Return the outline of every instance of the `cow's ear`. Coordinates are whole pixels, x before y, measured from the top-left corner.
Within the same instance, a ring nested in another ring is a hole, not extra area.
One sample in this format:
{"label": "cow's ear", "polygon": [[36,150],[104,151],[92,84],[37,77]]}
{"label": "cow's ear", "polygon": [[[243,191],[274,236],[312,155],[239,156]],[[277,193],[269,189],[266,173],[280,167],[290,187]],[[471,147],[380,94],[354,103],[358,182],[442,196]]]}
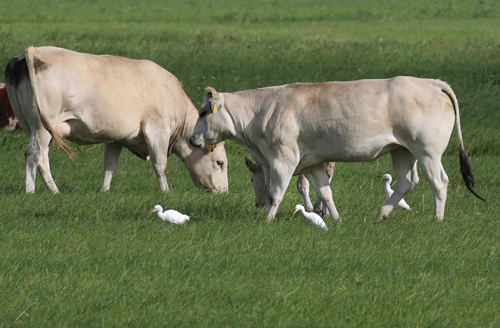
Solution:
{"label": "cow's ear", "polygon": [[216,90],[215,89],[211,87],[207,87],[205,90],[205,98],[208,102],[210,105],[210,109],[212,113],[216,113],[220,107],[220,103],[219,106],[216,102],[217,97],[218,99],[218,94]]}
{"label": "cow's ear", "polygon": [[250,171],[251,172],[255,172],[255,166],[253,162],[248,158],[245,155],[244,159],[245,157],[245,164]]}
{"label": "cow's ear", "polygon": [[215,98],[216,97],[218,93],[217,92],[214,88],[210,87],[207,87],[205,90],[205,97],[210,100]]}

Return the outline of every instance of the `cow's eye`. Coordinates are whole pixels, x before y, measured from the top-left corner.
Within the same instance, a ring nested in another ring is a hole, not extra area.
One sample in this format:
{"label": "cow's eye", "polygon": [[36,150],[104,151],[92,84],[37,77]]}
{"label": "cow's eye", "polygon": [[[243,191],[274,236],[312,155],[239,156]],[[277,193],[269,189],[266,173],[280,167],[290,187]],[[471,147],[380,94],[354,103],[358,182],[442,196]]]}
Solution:
{"label": "cow's eye", "polygon": [[224,162],[222,161],[217,161],[217,164],[222,170]]}
{"label": "cow's eye", "polygon": [[199,117],[202,118],[205,116],[206,116],[207,112],[208,111],[203,111],[205,112],[200,113]]}

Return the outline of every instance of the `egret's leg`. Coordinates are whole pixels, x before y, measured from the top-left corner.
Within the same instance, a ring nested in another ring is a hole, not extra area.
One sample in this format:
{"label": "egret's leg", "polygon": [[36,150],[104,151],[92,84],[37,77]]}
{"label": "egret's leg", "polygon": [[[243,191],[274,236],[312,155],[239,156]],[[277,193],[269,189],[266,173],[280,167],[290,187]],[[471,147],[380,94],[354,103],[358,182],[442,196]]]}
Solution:
{"label": "egret's leg", "polygon": [[110,185],[113,175],[117,169],[120,155],[122,150],[122,146],[112,143],[106,143],[104,146],[104,177],[100,191],[107,191],[110,189]]}
{"label": "egret's leg", "polygon": [[417,161],[414,155],[406,149],[401,147],[391,152],[391,155],[394,169],[396,174],[397,182],[393,193],[380,209],[376,217],[380,221],[386,219],[394,208],[399,202],[419,181],[417,169],[416,165]]}
{"label": "egret's leg", "polygon": [[335,206],[332,196],[332,192],[329,183],[329,177],[325,174],[324,167],[320,167],[306,174],[307,178],[313,186],[316,192],[320,198],[322,202],[324,202],[329,211],[330,215],[333,219],[338,220],[339,218],[339,214]]}

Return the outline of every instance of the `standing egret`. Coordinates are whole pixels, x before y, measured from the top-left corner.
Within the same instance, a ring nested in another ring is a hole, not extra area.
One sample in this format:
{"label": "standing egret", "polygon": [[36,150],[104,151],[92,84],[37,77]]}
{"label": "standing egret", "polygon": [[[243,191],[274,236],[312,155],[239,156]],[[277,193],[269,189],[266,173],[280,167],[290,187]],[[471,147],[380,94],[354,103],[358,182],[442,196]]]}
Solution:
{"label": "standing egret", "polygon": [[294,216],[296,212],[300,210],[304,216],[312,226],[319,227],[323,229],[328,230],[327,226],[323,220],[318,214],[310,212],[306,212],[304,206],[303,206],[299,204],[295,206],[295,210],[293,214]]}
{"label": "standing egret", "polygon": [[[390,185],[392,181],[392,176],[389,174],[384,174],[384,175],[380,177],[383,179],[387,179],[387,180],[384,185],[384,189],[386,196],[387,200],[392,195],[394,191],[391,189]],[[397,209],[402,208],[407,210],[411,210],[411,208],[406,202],[404,199],[401,199],[397,205],[396,204],[395,209]]]}
{"label": "standing egret", "polygon": [[178,225],[182,225],[186,223],[190,218],[188,215],[185,215],[174,210],[167,210],[163,212],[163,210],[162,206],[158,205],[157,205],[148,213],[158,212],[158,217],[162,219],[163,221]]}

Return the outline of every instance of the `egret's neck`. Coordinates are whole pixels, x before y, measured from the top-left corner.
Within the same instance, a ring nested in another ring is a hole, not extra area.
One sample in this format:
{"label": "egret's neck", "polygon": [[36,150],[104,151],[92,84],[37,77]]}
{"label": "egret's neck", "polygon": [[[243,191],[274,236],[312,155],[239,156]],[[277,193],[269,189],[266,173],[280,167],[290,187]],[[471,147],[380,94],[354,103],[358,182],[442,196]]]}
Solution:
{"label": "egret's neck", "polygon": [[160,205],[159,207],[158,216],[159,216],[163,213],[163,209]]}
{"label": "egret's neck", "polygon": [[305,216],[305,214],[308,212],[306,212],[304,207],[300,208],[301,213]]}
{"label": "egret's neck", "polygon": [[386,194],[387,196],[388,194],[388,198],[392,193],[392,190],[390,186],[391,180],[387,179],[384,185],[384,190]]}

